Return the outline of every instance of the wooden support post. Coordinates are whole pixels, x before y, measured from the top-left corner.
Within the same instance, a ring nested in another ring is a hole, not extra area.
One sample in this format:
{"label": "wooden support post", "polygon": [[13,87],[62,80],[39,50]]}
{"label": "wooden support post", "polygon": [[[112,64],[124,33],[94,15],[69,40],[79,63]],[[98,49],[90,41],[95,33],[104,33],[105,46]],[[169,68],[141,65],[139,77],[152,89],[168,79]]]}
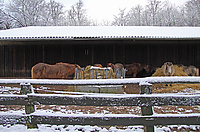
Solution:
{"label": "wooden support post", "polygon": [[[148,83],[142,83],[144,84],[140,84],[141,91],[140,94],[152,94],[152,84]],[[152,106],[146,106],[148,107],[144,106],[142,108],[141,106],[142,116],[149,116],[153,115],[153,113]],[[145,127],[145,132],[154,132],[154,126],[150,125],[143,126]]]}
{"label": "wooden support post", "polygon": [[[20,84],[21,86],[20,94],[23,95],[27,95],[29,93],[34,93],[32,86],[30,83],[22,83]],[[30,114],[34,112],[35,112],[35,105],[32,104],[31,100],[27,99],[28,103],[28,105],[25,105],[25,112],[26,114]],[[27,121],[27,128],[29,129],[38,128],[37,124],[31,124],[31,119],[27,118],[26,123]]]}

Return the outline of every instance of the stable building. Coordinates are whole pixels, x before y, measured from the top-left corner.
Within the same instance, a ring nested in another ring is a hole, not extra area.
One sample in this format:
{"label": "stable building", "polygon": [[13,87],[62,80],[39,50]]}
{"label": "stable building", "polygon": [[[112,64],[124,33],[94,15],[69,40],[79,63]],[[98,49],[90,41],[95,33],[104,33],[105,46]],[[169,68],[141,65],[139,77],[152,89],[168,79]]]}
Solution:
{"label": "stable building", "polygon": [[25,27],[6,30],[0,30],[0,77],[16,77],[29,78],[31,75],[30,71],[32,66],[40,62],[51,64],[59,62],[75,63],[80,65],[82,67],[99,63],[106,67],[107,62],[129,64],[137,62],[151,65],[159,68],[165,61],[170,61],[176,64],[193,65],[199,68],[200,66],[200,27],[153,27],[117,26],[57,26],[41,27],[35,26],[33,27]]}

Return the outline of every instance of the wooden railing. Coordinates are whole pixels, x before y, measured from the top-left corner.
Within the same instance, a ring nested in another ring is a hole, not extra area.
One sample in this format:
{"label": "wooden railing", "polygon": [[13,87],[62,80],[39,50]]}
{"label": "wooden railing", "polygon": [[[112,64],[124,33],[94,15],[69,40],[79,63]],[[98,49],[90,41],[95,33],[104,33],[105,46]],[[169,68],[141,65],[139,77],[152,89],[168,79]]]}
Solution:
{"label": "wooden railing", "polygon": [[[189,95],[171,94],[152,94],[152,84],[165,84],[169,83],[172,84],[176,83],[181,84],[187,83],[194,84],[200,84],[200,77],[151,77],[147,78],[118,79],[107,79],[73,80],[58,80],[36,79],[0,79],[0,84],[21,84],[21,95],[0,95],[0,105],[25,105],[25,109],[26,115],[6,115],[2,114],[0,117],[0,124],[26,124],[30,128],[37,128],[37,124],[52,124],[57,125],[61,124],[76,125],[98,125],[102,126],[115,125],[125,126],[130,125],[145,125],[145,131],[154,131],[154,125],[199,125],[200,114],[189,114],[185,115],[177,114],[165,115],[153,114],[152,106],[164,106],[168,105],[181,106],[191,106],[200,105],[200,95],[198,94]],[[141,90],[140,94],[94,94],[72,95],[48,94],[36,94],[34,93],[32,85],[66,85],[70,86],[89,85],[140,85]],[[106,115],[85,114],[76,114],[42,115],[37,113],[35,109],[35,105],[67,105],[90,106],[141,106],[142,116],[118,114],[110,114]]]}

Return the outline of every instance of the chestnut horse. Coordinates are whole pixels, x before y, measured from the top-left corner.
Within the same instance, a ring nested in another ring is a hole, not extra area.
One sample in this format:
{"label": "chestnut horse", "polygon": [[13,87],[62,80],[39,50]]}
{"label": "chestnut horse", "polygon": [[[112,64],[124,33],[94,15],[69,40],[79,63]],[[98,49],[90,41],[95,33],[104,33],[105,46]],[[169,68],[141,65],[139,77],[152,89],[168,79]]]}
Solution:
{"label": "chestnut horse", "polygon": [[102,68],[104,67],[100,64],[94,64],[94,67],[98,67]]}
{"label": "chestnut horse", "polygon": [[75,68],[82,68],[79,65],[75,64],[64,63],[60,62],[62,63],[56,63],[55,65],[51,65],[43,63],[39,63],[33,66],[31,70],[31,75],[32,79],[73,79],[75,72]]}
{"label": "chestnut horse", "polygon": [[111,67],[113,69],[117,69],[122,70],[120,69],[124,68],[124,65],[120,63],[112,64],[114,63],[109,63],[108,62],[107,67]]}
{"label": "chestnut horse", "polygon": [[148,73],[150,72],[150,66],[145,64],[137,63],[133,63],[131,64],[126,64],[125,67],[127,71],[126,70],[126,75],[129,76],[133,76],[131,77],[136,78],[136,76],[140,71],[145,70],[147,74]]}

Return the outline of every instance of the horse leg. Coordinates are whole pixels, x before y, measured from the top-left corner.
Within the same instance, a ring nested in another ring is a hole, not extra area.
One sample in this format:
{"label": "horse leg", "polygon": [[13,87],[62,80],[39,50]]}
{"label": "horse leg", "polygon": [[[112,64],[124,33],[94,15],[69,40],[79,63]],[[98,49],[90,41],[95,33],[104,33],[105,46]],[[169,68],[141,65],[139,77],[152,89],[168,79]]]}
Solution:
{"label": "horse leg", "polygon": [[[168,84],[166,84],[166,87],[168,87]],[[169,86],[172,86],[172,84],[169,84]]]}

